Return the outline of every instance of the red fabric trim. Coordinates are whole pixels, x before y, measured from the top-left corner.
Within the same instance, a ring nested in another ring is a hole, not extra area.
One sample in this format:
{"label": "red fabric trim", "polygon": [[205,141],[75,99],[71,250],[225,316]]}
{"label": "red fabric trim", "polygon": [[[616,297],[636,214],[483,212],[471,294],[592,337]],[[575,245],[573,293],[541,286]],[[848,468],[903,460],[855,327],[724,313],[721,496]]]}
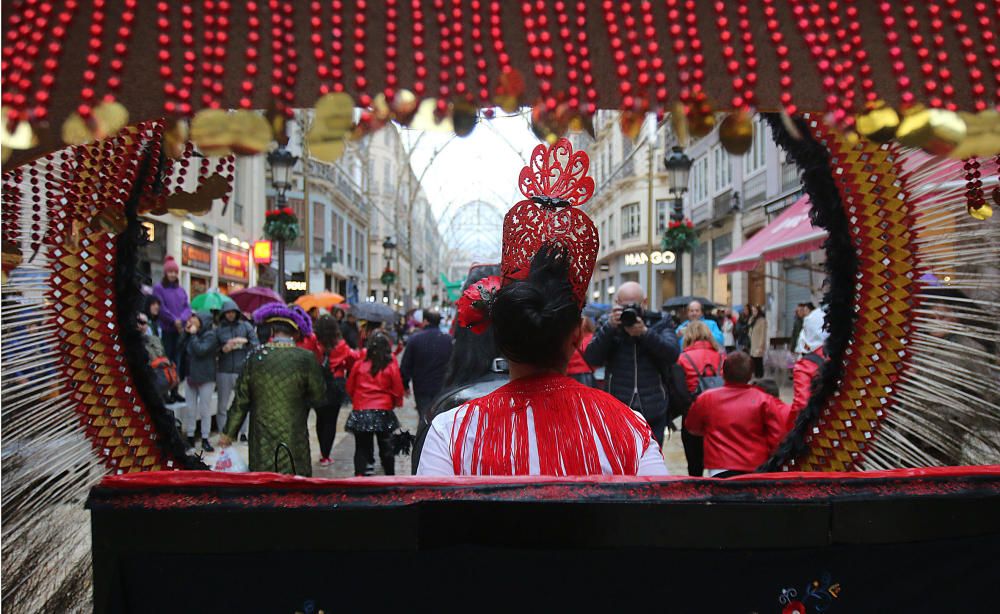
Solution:
{"label": "red fabric trim", "polygon": [[834,485],[841,481],[898,479],[994,477],[1000,479],[1000,465],[923,468],[865,472],[787,472],[752,474],[722,480],[714,478],[692,478],[684,476],[650,477],[618,476],[580,476],[574,477],[534,476],[528,479],[522,476],[460,476],[448,477],[392,476],[336,479],[310,478],[263,472],[238,474],[203,471],[171,471],[145,472],[104,477],[100,483],[99,488],[125,491],[155,488],[217,487],[222,488],[270,488],[316,490],[335,488],[347,490],[373,488],[418,487],[441,488],[455,487],[537,485],[569,484],[574,485],[596,485],[622,483],[635,483],[639,485],[658,485],[669,488],[680,486],[684,483],[704,486],[763,481],[788,484],[806,480],[823,482]]}

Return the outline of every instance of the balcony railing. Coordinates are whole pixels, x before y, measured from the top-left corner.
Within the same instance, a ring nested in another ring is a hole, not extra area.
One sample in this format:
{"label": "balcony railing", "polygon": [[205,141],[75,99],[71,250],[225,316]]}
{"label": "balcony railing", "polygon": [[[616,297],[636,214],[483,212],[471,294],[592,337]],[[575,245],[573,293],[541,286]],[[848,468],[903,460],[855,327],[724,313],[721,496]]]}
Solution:
{"label": "balcony railing", "polygon": [[746,180],[743,185],[743,195],[745,209],[749,210],[765,202],[766,198],[766,172],[761,172]]}
{"label": "balcony railing", "polygon": [[781,177],[782,193],[802,185],[797,165],[787,161],[781,164]]}

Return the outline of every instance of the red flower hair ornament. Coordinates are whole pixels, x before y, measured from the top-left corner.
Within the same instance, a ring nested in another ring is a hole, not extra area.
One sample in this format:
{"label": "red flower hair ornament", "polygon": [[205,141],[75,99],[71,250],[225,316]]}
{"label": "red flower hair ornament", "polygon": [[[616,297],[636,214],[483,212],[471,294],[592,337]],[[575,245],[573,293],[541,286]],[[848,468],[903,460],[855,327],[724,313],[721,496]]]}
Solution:
{"label": "red flower hair ornament", "polygon": [[519,189],[526,198],[513,206],[504,217],[501,268],[501,278],[491,277],[477,282],[469,287],[458,302],[459,325],[469,327],[478,334],[488,329],[492,301],[499,288],[513,281],[527,278],[532,258],[545,243],[566,249],[569,262],[569,275],[575,299],[581,310],[584,305],[599,250],[599,239],[596,226],[579,207],[593,196],[595,186],[593,178],[588,176],[589,158],[585,152],[574,151],[570,140],[563,138],[550,146],[540,144],[533,150],[529,164],[523,168],[519,176]]}

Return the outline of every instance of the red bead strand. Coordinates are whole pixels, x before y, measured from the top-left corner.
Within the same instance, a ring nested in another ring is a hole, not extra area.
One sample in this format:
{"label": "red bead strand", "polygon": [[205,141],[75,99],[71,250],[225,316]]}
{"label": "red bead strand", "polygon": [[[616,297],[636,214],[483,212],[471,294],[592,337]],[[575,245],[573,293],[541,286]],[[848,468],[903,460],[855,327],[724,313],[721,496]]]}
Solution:
{"label": "red bead strand", "polygon": [[83,85],[80,93],[81,101],[77,108],[78,114],[85,119],[90,119],[96,100],[96,86],[103,42],[105,16],[104,9],[106,0],[93,0],[93,4],[89,29],[89,36],[88,49],[86,57],[86,67],[83,73]]}
{"label": "red bead strand", "polygon": [[107,80],[108,93],[104,97],[105,101],[114,101],[121,85],[121,78],[124,68],[124,62],[132,32],[138,0],[124,0],[120,26],[117,31],[118,38],[113,48],[113,57],[110,63],[110,74]]}
{"label": "red bead strand", "polygon": [[653,98],[656,102],[656,114],[658,120],[662,118],[666,111],[668,102],[669,94],[663,59],[660,53],[660,49],[651,1],[640,1],[641,21],[641,27],[645,43],[644,47],[648,58],[650,71],[653,75],[652,80]]}
{"label": "red bead strand", "polygon": [[[976,111],[985,111],[988,107],[986,96],[986,87],[983,81],[983,73],[979,63],[979,59],[974,41],[962,10],[958,7],[957,0],[946,0],[948,16],[958,37],[962,51],[962,58],[967,69],[970,81]],[[995,36],[994,32],[984,29],[989,27],[989,20],[985,13],[985,2],[976,2],[973,9],[976,14],[976,22],[984,28],[981,32],[981,39],[987,48]],[[1000,58],[995,58],[997,64],[993,70],[1000,69]],[[992,51],[995,57],[996,51],[995,46]]]}
{"label": "red bead strand", "polygon": [[425,27],[423,20],[422,0],[411,0],[412,41],[414,68],[414,82],[413,87],[414,93],[418,99],[423,98],[426,94],[426,80],[427,74],[425,46]]}
{"label": "red bead strand", "polygon": [[463,0],[452,0],[452,6],[450,14],[452,26],[452,42],[453,76],[454,88],[456,96],[465,99],[468,92],[468,88],[465,82],[466,73],[464,43]]}
{"label": "red bead strand", "polygon": [[672,40],[672,48],[678,80],[680,86],[678,96],[680,101],[687,107],[692,102],[691,75],[691,61],[688,54],[686,41],[680,15],[679,0],[666,0],[668,31],[668,40]]}
{"label": "red bead strand", "polygon": [[632,110],[635,106],[635,98],[633,94],[633,85],[621,30],[617,18],[617,14],[620,8],[616,3],[610,0],[604,0],[602,7],[606,29],[611,48],[616,74],[619,80],[618,90],[621,97],[620,108]]}
{"label": "red bead strand", "polygon": [[915,96],[911,90],[912,82],[907,73],[899,41],[900,36],[895,28],[897,21],[892,12],[892,2],[884,0],[879,3],[879,9],[882,20],[882,26],[886,36],[886,44],[889,49],[889,54],[892,65],[892,70],[896,78],[897,87],[903,107],[910,107],[915,101]]}
{"label": "red bead strand", "polygon": [[453,58],[451,52],[452,42],[448,14],[445,10],[445,0],[434,0],[434,9],[439,30],[439,63],[440,69],[438,75],[438,95],[436,103],[436,114],[441,118],[447,113],[448,105],[451,95],[451,84]]}
{"label": "red bead strand", "polygon": [[779,101],[787,115],[793,115],[797,112],[797,108],[793,101],[792,93],[793,80],[791,70],[791,62],[789,58],[789,49],[785,41],[774,0],[762,0],[764,9],[765,24],[769,35],[769,39],[775,51],[779,76]]}
{"label": "red bead strand", "polygon": [[398,24],[399,14],[397,4],[398,0],[385,0],[385,56],[386,82],[384,93],[387,102],[392,102],[398,87],[397,63],[398,59]]}
{"label": "red bead strand", "polygon": [[284,77],[284,88],[285,110],[286,116],[291,117],[295,102],[295,88],[297,81],[297,76],[299,68],[295,37],[295,23],[294,12],[295,2],[284,2],[282,6],[282,21],[284,29],[283,39],[286,52],[286,65]]}
{"label": "red bead strand", "polygon": [[476,71],[477,94],[481,108],[490,106],[489,73],[485,53],[482,30],[483,26],[482,5],[481,0],[471,0],[470,4],[471,18],[471,31],[472,49]]}
{"label": "red bead strand", "polygon": [[367,5],[367,0],[357,0],[354,18],[353,38],[354,42],[353,48],[354,56],[355,87],[358,93],[358,101],[361,107],[370,107],[372,98],[367,91],[368,83],[366,75],[366,57],[367,19],[366,15]]}

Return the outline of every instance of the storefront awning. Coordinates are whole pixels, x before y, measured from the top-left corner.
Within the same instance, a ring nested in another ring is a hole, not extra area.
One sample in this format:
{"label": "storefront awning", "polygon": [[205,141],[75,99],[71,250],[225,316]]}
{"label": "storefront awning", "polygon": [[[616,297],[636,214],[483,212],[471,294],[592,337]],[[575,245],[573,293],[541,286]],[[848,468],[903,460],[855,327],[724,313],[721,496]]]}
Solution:
{"label": "storefront awning", "polygon": [[753,270],[760,261],[768,262],[797,256],[820,248],[827,236],[827,231],[812,225],[809,216],[810,201],[808,196],[802,196],[770,223],[718,263],[719,273],[728,273]]}

